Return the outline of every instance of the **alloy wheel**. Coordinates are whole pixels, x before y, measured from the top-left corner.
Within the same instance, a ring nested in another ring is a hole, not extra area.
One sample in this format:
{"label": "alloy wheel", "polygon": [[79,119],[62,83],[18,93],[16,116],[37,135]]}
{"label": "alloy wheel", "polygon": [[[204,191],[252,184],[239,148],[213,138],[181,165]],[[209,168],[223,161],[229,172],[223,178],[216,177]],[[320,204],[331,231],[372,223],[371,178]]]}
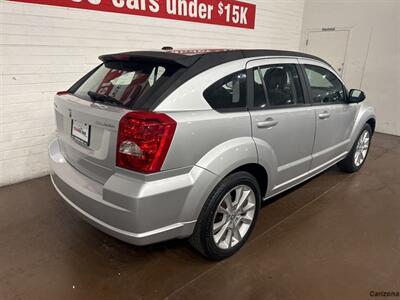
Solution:
{"label": "alloy wheel", "polygon": [[370,136],[369,132],[366,130],[360,135],[360,137],[357,143],[356,150],[354,154],[354,163],[357,167],[361,166],[365,159],[367,155],[370,141]]}
{"label": "alloy wheel", "polygon": [[256,209],[256,200],[254,192],[248,185],[238,185],[225,194],[219,204],[213,220],[213,236],[215,244],[221,249],[229,249],[237,245],[246,235],[253,223]]}

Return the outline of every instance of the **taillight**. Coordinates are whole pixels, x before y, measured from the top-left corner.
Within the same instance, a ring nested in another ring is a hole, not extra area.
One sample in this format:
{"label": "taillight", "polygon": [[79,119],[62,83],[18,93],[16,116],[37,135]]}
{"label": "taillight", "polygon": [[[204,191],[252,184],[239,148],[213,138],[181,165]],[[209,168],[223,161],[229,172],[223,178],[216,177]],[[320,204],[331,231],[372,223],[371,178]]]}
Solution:
{"label": "taillight", "polygon": [[116,165],[119,167],[145,173],[152,173],[160,171],[162,165],[164,161],[171,143],[176,127],[176,123],[173,119],[166,115],[161,113],[147,112],[130,112],[121,118],[119,125],[117,148]]}

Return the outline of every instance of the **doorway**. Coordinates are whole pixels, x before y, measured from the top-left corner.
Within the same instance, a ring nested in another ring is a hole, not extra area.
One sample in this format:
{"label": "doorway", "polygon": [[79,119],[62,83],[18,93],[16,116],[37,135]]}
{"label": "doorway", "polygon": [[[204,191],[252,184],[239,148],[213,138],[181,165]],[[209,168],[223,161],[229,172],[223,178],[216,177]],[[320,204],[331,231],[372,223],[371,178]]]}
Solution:
{"label": "doorway", "polygon": [[339,75],[343,77],[343,74],[345,63],[346,54],[349,36],[349,30],[335,30],[334,28],[317,31],[309,31],[307,37],[305,48],[305,52],[310,54],[315,55],[325,60],[337,71]]}

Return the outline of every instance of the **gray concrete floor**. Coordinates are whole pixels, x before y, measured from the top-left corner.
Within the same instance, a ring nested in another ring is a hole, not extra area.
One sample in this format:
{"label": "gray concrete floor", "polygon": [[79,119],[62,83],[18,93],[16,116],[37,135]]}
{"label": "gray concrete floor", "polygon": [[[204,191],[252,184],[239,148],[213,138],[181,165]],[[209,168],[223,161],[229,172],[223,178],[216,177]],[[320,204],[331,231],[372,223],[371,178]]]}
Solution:
{"label": "gray concrete floor", "polygon": [[360,172],[352,175],[341,173],[335,166],[319,176],[265,204],[262,209],[256,228],[246,246],[234,257],[219,263],[207,261],[191,249],[185,241],[176,240],[147,247],[135,247],[116,240],[98,231],[74,215],[63,203],[52,187],[48,176],[11,186],[0,188],[0,299],[164,299],[228,299],[369,299],[371,291],[400,291],[400,138],[376,133],[368,160]]}

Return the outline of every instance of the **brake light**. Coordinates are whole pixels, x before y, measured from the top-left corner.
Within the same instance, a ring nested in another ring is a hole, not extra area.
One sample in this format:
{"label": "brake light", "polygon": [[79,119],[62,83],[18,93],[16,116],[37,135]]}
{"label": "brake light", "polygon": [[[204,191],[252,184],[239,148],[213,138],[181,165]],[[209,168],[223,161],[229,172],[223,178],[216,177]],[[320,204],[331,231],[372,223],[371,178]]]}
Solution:
{"label": "brake light", "polygon": [[59,96],[65,95],[70,93],[67,91],[60,91],[55,94]]}
{"label": "brake light", "polygon": [[176,123],[173,119],[166,115],[161,113],[147,112],[130,112],[121,118],[119,125],[116,164],[119,167],[145,173],[152,173],[160,171],[162,165],[164,161],[171,143],[176,127]]}

